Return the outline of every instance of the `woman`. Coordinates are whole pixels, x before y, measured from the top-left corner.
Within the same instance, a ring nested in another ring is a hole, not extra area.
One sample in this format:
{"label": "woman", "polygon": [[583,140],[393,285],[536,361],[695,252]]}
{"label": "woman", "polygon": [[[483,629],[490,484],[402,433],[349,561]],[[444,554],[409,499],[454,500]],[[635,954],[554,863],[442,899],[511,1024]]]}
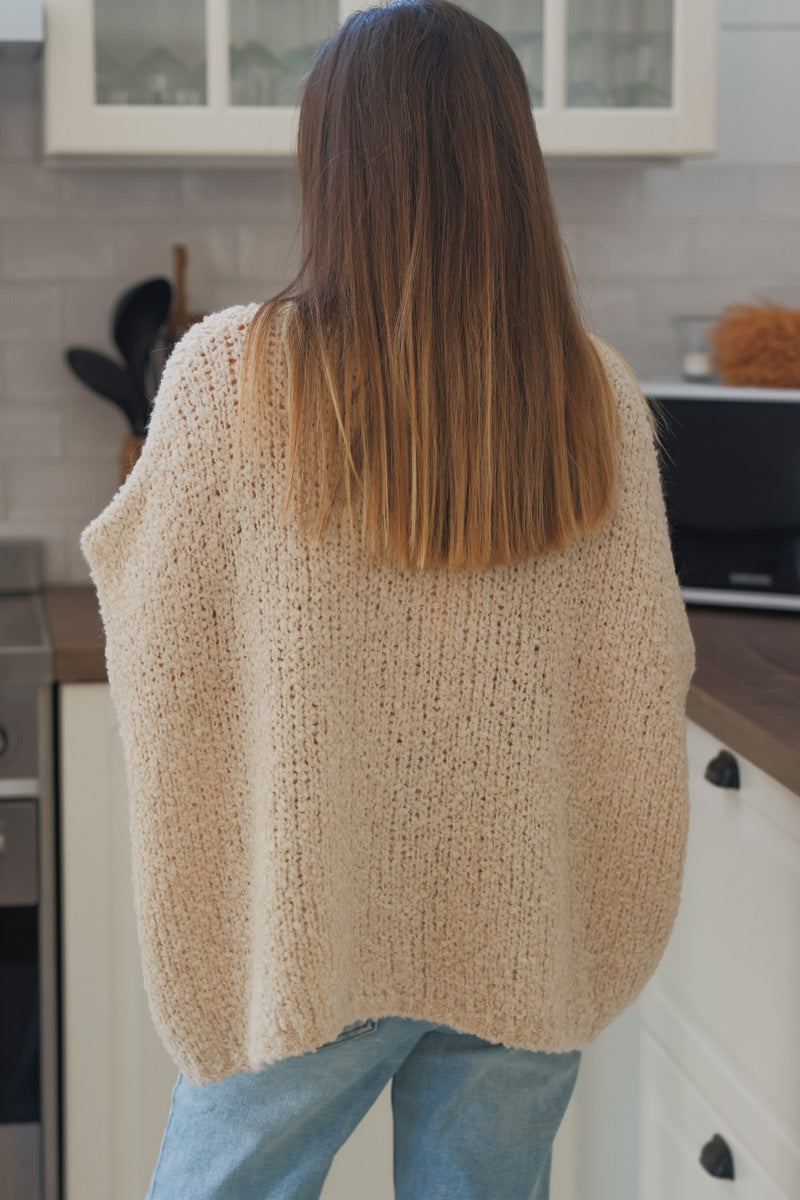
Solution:
{"label": "woman", "polygon": [[318,1198],[334,1153],[391,1079],[398,1200],[542,1200],[548,1196],[552,1143],[575,1083],[582,1048],[634,1000],[659,963],[677,912],[688,822],[684,709],[695,653],[674,570],[649,409],[622,358],[582,328],[572,296],[522,70],[507,42],[486,25],[444,0],[420,0],[351,14],[319,54],[304,87],[298,128],[304,250],[299,277],[273,301],[216,312],[186,333],[165,367],[142,456],[115,498],[81,535],[105,622],[108,676],[125,752],[130,801],[134,894],[145,985],[155,1026],[180,1071],[148,1200]]}

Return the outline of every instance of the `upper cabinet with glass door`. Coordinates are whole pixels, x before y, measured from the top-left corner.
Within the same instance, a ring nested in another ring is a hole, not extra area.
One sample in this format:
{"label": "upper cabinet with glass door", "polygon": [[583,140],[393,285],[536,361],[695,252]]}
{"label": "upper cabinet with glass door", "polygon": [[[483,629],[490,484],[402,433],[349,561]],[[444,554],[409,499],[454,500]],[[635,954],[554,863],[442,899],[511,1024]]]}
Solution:
{"label": "upper cabinet with glass door", "polygon": [[[299,85],[318,48],[356,4],[351,0],[106,0],[45,0],[44,151],[48,157],[142,157],[152,160],[255,160],[294,153]],[[719,0],[463,0],[464,6],[500,30],[512,44],[525,71],[541,143],[547,155],[684,155],[714,151]]]}

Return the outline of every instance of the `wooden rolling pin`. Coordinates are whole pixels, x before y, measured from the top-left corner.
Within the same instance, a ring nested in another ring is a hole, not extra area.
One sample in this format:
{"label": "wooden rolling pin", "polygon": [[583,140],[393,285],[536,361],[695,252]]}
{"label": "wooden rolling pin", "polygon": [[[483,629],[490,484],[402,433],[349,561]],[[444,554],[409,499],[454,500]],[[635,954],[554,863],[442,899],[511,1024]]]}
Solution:
{"label": "wooden rolling pin", "polygon": [[188,262],[188,250],[184,244],[172,244],[172,250],[174,285],[173,300],[166,322],[166,331],[171,344],[177,342],[191,325],[204,318],[208,314],[201,312],[188,312],[186,277]]}

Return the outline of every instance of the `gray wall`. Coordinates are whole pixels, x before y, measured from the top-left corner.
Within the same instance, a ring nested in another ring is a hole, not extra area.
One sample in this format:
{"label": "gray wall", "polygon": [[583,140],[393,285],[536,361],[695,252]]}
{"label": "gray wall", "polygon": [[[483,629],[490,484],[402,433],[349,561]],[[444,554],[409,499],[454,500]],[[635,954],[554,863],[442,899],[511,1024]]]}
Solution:
{"label": "gray wall", "polygon": [[[121,290],[150,274],[171,274],[170,245],[180,240],[189,246],[190,307],[207,311],[267,296],[286,280],[294,259],[297,189],[294,168],[228,169],[57,167],[41,162],[41,66],[0,64],[0,536],[36,536],[45,542],[47,580],[64,583],[88,578],[77,540],[80,530],[106,505],[119,483],[118,455],[127,424],[121,414],[77,383],[63,363],[63,347],[80,343],[113,352],[108,330],[110,309]],[[752,300],[758,292],[800,306],[800,140],[793,117],[800,109],[800,8],[795,0],[724,0],[721,37],[719,150],[715,158],[680,162],[552,160],[550,174],[565,240],[573,259],[590,326],[619,348],[642,378],[677,376],[677,344],[670,318],[679,313],[716,313],[728,302]]]}

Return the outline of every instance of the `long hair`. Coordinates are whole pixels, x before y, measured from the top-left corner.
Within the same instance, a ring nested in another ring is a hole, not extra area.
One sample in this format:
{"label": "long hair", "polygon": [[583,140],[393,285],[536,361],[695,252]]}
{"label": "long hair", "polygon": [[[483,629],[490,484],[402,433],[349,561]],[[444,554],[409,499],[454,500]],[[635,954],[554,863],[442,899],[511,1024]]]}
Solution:
{"label": "long hair", "polygon": [[265,347],[271,322],[280,315],[288,375],[289,459],[281,517],[286,521],[297,461],[307,484],[316,479],[319,502],[315,527],[310,531],[306,496],[300,522],[313,541],[321,538],[343,493],[354,534],[356,502],[361,504],[361,542],[367,553],[415,569],[431,566],[486,568],[565,547],[576,534],[594,529],[613,509],[617,484],[618,412],[602,363],[580,320],[521,66],[508,42],[490,26],[447,0],[401,0],[350,14],[321,50],[303,84],[298,133],[302,244],[300,271],[289,285],[258,308],[246,336],[241,374],[235,465],[245,416],[257,439],[270,397]]}

